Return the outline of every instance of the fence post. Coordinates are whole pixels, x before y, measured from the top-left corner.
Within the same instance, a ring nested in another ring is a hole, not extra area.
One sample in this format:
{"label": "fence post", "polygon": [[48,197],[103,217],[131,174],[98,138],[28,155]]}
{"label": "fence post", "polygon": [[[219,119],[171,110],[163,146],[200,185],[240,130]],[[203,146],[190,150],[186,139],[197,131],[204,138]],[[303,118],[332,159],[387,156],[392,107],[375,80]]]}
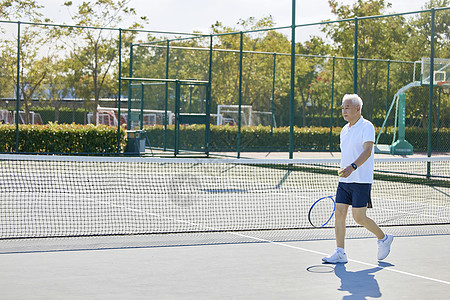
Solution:
{"label": "fence post", "polygon": [[141,83],[141,94],[140,113],[140,130],[143,130],[144,108],[144,83]]}
{"label": "fence post", "polygon": [[211,33],[210,37],[209,60],[208,80],[208,84],[206,88],[206,99],[205,112],[206,116],[205,127],[205,153],[208,158],[209,156],[210,147],[211,133],[210,119],[211,109],[211,92],[212,72],[213,50],[213,36]]}
{"label": "fence post", "polygon": [[239,67],[239,86],[238,93],[239,91],[238,99],[239,103],[238,104],[238,126],[237,145],[237,158],[240,158],[240,154],[241,148],[240,150],[241,140],[241,116],[242,96],[242,83],[243,63],[243,33],[241,30],[240,34],[240,38]]}
{"label": "fence post", "polygon": [[[132,80],[128,81],[128,103],[127,108],[128,106],[127,121],[127,130],[130,130],[131,128],[131,109],[132,91]],[[130,53],[129,72],[129,78],[132,78],[133,74],[133,43],[131,43],[130,46]],[[120,115],[119,118],[120,120]]]}
{"label": "fence post", "polygon": [[119,28],[119,45],[118,54],[119,58],[118,75],[118,79],[119,84],[118,89],[118,115],[117,144],[117,154],[120,154],[120,141],[121,135],[120,130],[121,126],[120,122],[121,118],[120,119],[121,111],[121,77],[122,69],[121,58],[122,38],[122,30],[123,29]]}
{"label": "fence post", "polygon": [[354,75],[353,81],[354,79],[353,86],[353,90],[354,94],[357,94],[358,92],[357,83],[358,85],[358,77],[357,79],[358,73],[357,67],[358,65],[358,21],[358,17],[355,17],[355,22],[354,20],[355,25],[354,38],[354,68],[353,77]]}
{"label": "fence post", "polygon": [[[433,110],[432,106],[433,102],[433,95],[434,73],[434,57],[435,53],[434,49],[435,29],[435,9],[431,7],[431,22],[430,45],[430,74],[429,97],[429,101],[428,124],[428,129],[427,152],[427,156],[431,158],[432,148],[432,114]],[[427,162],[427,178],[430,178],[431,171],[431,167],[430,162]]]}
{"label": "fence post", "polygon": [[175,82],[175,117],[174,138],[174,156],[177,156],[179,153],[179,126],[180,106],[180,81],[177,79]]}
{"label": "fence post", "polygon": [[[164,151],[166,151],[167,147],[167,133],[168,113],[168,86],[169,82],[165,82],[165,104],[164,123]],[[169,57],[170,43],[168,39],[166,42],[166,79],[169,79]]]}
{"label": "fence post", "polygon": [[[390,80],[390,68],[391,60],[389,59],[387,63],[387,77],[386,100],[386,115],[389,109],[389,104]],[[387,134],[385,134],[385,142],[387,145]],[[384,128],[384,131],[387,132],[387,128]]]}
{"label": "fence post", "polygon": [[271,123],[270,142],[270,150],[273,151],[273,130],[275,121],[274,118],[275,118],[274,113],[274,105],[275,89],[276,69],[276,59],[277,53],[273,53],[273,72],[272,89],[271,108]]}
{"label": "fence post", "polygon": [[295,101],[294,95],[295,87],[295,34],[296,25],[295,27],[296,19],[296,1],[292,0],[292,14],[291,37],[291,72],[290,77],[291,75],[290,86],[290,123],[289,146],[289,159],[293,159],[294,143],[294,119],[295,115],[294,113],[295,105],[294,101]]}
{"label": "fence post", "polygon": [[336,56],[333,56],[332,76],[332,83],[331,98],[330,117],[330,129],[329,148],[330,152],[333,150],[332,145],[333,122],[334,104],[334,93],[335,75],[335,62]]}
{"label": "fence post", "polygon": [[19,115],[20,109],[20,48],[21,50],[20,43],[20,29],[21,29],[20,25],[21,25],[20,21],[17,23],[18,27],[18,32],[17,53],[17,72],[16,77],[17,75],[16,82],[16,118],[15,116],[16,131],[15,152],[19,152],[19,121],[20,113]]}
{"label": "fence post", "polygon": [[436,133],[436,145],[435,150],[438,151],[439,151],[439,139],[440,121],[441,101],[441,92],[442,88],[440,85],[438,88],[438,105],[437,116]]}
{"label": "fence post", "polygon": [[435,51],[434,47],[435,31],[435,10],[433,7],[431,10],[431,22],[430,45],[430,73],[429,96],[429,101],[428,124],[428,131],[427,156],[430,157],[432,150],[432,116],[433,108],[432,110],[433,100],[433,96],[434,74],[434,57]]}

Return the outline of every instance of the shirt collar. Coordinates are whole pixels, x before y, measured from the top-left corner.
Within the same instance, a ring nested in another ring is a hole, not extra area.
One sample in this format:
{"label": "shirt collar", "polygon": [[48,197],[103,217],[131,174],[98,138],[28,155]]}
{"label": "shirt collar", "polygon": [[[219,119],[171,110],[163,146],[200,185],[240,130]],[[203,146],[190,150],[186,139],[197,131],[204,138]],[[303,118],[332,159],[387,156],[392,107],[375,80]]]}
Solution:
{"label": "shirt collar", "polygon": [[349,125],[349,128],[355,128],[359,126],[363,123],[363,119],[364,121],[362,114],[361,116],[357,122],[352,126]]}

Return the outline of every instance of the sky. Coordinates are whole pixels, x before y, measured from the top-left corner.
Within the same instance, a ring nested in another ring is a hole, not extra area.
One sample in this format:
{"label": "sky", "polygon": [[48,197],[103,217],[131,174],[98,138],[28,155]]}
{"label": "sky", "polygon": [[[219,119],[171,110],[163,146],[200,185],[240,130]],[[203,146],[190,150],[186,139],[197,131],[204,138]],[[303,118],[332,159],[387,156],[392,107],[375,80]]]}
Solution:
{"label": "sky", "polygon": [[[292,0],[130,0],[128,6],[136,9],[138,15],[147,16],[149,22],[144,28],[149,30],[179,32],[192,32],[196,30],[207,34],[211,25],[220,20],[224,26],[236,27],[236,23],[241,19],[252,17],[259,19],[272,14],[277,27],[287,26],[291,25],[292,12],[291,14]],[[296,24],[303,24],[315,23],[327,19],[337,19],[331,13],[327,0],[296,0]],[[62,4],[67,0],[39,0],[38,2],[46,8],[42,11],[45,17],[49,17],[56,23],[62,23],[71,24],[67,10]],[[387,0],[393,5],[387,12],[407,12],[421,10],[428,0]],[[337,0],[341,4],[351,4],[357,0]],[[75,5],[82,0],[72,0]]]}

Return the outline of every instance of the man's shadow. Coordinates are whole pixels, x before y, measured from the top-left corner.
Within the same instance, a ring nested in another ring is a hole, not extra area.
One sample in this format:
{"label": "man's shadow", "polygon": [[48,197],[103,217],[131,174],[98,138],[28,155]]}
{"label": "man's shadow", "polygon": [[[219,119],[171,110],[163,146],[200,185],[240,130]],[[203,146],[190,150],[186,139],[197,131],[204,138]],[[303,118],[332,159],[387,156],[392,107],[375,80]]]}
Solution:
{"label": "man's shadow", "polygon": [[374,274],[379,271],[386,267],[393,266],[392,264],[383,262],[379,262],[379,267],[372,268],[353,272],[354,271],[347,271],[345,264],[337,264],[334,269],[336,276],[340,278],[341,282],[341,286],[338,290],[343,291],[347,291],[351,294],[342,298],[345,299],[366,299],[366,297],[378,298],[382,295],[377,281]]}

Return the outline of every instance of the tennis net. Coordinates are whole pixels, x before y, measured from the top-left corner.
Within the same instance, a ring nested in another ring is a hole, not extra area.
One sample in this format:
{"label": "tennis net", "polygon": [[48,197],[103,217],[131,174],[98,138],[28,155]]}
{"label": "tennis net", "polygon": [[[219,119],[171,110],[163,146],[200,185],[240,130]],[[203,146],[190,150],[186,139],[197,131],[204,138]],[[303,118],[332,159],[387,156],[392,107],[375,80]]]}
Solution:
{"label": "tennis net", "polygon": [[[318,198],[335,194],[338,181],[339,160],[334,159],[272,160],[214,159],[190,159],[89,157],[8,155],[0,155],[0,167],[2,174],[0,181],[0,239],[107,236],[112,235],[145,235],[277,231],[295,231],[297,239],[312,239],[324,236],[308,223],[308,210]],[[450,158],[446,157],[424,158],[375,159],[375,177],[372,189],[372,200],[374,208],[368,210],[368,215],[382,226],[450,224]],[[334,235],[331,229],[334,225],[333,220],[323,229],[329,231],[328,238]],[[360,228],[349,215],[348,226]],[[325,218],[330,211],[324,211]]]}

